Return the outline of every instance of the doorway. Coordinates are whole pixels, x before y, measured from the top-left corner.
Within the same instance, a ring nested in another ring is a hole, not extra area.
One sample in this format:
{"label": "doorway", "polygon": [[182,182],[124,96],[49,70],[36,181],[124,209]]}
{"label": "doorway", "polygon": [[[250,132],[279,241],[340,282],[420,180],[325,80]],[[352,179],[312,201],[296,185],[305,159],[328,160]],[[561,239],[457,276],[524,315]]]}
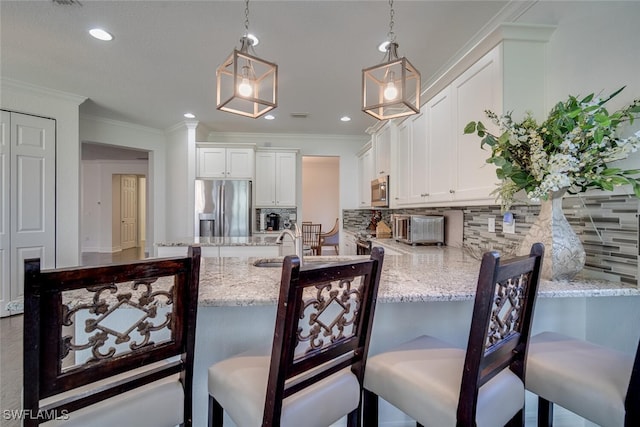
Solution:
{"label": "doorway", "polygon": [[322,224],[322,232],[326,232],[332,229],[335,223],[336,218],[340,218],[340,156],[302,156],[302,221],[308,221]]}

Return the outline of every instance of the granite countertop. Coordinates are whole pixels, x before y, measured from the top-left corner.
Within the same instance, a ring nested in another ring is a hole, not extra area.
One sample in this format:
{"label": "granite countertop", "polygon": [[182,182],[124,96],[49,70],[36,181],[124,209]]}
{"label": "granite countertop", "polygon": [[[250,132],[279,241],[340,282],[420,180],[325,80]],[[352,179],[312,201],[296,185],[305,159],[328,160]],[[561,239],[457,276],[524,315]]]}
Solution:
{"label": "granite countertop", "polygon": [[[372,245],[387,248],[379,289],[378,302],[389,303],[469,300],[474,297],[480,263],[478,255],[462,249],[444,246],[408,246],[390,239],[376,239]],[[280,267],[258,267],[253,264],[264,259],[253,257],[222,257],[218,258],[202,258],[200,276],[199,305],[203,307],[276,305],[281,271]],[[640,290],[637,286],[579,276],[571,281],[541,281],[538,297],[545,298],[616,296],[640,296]],[[261,245],[275,244],[275,235],[245,238],[215,238],[196,243],[193,238],[188,241],[158,245],[179,246],[197,243],[201,245]],[[356,259],[365,259],[369,256],[305,256],[303,268],[309,268],[315,264]],[[21,309],[21,300],[9,303],[12,309]],[[265,261],[282,261],[282,256]]]}
{"label": "granite countertop", "polygon": [[276,240],[279,233],[275,232],[272,232],[268,234],[256,234],[251,236],[239,237],[191,237],[177,238],[170,242],[164,242],[156,243],[155,246],[160,247],[180,247],[192,245],[209,246],[277,246]]}
{"label": "granite countertop", "polygon": [[[459,248],[428,246],[406,249],[414,254],[385,255],[379,291],[378,301],[383,303],[439,301],[456,301],[472,299],[475,293],[480,262],[476,257]],[[230,258],[204,258],[201,264],[200,283],[200,306],[231,306],[276,305],[281,269],[277,267],[257,267],[253,265],[259,258]],[[640,291],[637,287],[621,283],[583,278],[578,278],[572,281],[541,281],[539,292],[541,298],[556,297],[635,296],[640,296]],[[307,267],[317,262],[336,260],[367,258],[367,256],[317,257],[305,257]],[[379,245],[384,247],[385,243],[378,240]]]}

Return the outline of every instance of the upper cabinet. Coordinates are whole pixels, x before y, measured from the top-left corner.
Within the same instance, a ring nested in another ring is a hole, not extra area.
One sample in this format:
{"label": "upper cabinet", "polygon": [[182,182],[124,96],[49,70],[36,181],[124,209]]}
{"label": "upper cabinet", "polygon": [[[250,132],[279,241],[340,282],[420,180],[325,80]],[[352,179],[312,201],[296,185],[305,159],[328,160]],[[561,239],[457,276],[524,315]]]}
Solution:
{"label": "upper cabinet", "polygon": [[366,208],[371,207],[371,182],[374,177],[374,173],[373,172],[374,168],[373,149],[370,142],[368,143],[363,150],[358,155],[359,198],[359,208]]}
{"label": "upper cabinet", "polygon": [[386,125],[375,135],[374,142],[374,176],[383,176],[391,174],[391,125]]}
{"label": "upper cabinet", "polygon": [[392,196],[396,205],[400,206],[424,203],[429,195],[428,168],[428,155],[426,135],[427,128],[426,123],[427,116],[423,113],[409,118],[398,126],[397,135],[397,170],[394,174],[395,180],[394,190],[396,195]]}
{"label": "upper cabinet", "polygon": [[[553,31],[553,26],[527,26],[508,24],[501,27],[469,53],[445,75],[423,93],[428,100],[421,108],[421,115],[412,116],[399,123],[386,124],[375,136],[376,170],[379,174],[384,160],[378,157],[394,158],[391,196],[394,206],[447,206],[496,203],[493,193],[498,182],[494,165],[485,163],[491,152],[480,147],[480,138],[473,134],[464,135],[464,127],[471,121],[482,121],[492,133],[498,133],[498,129],[487,117],[485,111],[490,110],[499,115],[511,110],[517,118],[529,112],[540,119],[544,112],[544,75],[545,43]],[[391,139],[395,157],[381,147]]]}
{"label": "upper cabinet", "polygon": [[256,170],[255,193],[256,207],[296,207],[296,199],[297,155],[297,151],[273,150],[258,150],[256,153]]}
{"label": "upper cabinet", "polygon": [[196,177],[201,178],[253,179],[255,156],[254,148],[250,147],[229,147],[205,145],[199,145],[197,150]]}

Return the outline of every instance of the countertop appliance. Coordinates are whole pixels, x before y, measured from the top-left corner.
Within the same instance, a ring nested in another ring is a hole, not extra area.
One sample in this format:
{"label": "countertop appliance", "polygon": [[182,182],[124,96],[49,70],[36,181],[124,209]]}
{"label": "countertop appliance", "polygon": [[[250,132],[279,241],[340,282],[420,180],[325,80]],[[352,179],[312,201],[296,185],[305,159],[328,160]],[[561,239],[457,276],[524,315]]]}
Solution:
{"label": "countertop appliance", "polygon": [[389,207],[389,196],[388,192],[389,188],[389,176],[388,175],[379,177],[371,181],[371,205],[374,207]]}
{"label": "countertop appliance", "polygon": [[252,182],[248,180],[195,180],[195,235],[205,237],[242,237],[251,235],[252,186]]}
{"label": "countertop appliance", "polygon": [[267,216],[267,230],[271,231],[273,230],[274,231],[279,230],[280,224],[280,215],[276,213],[269,213]]}
{"label": "countertop appliance", "polygon": [[396,241],[414,245],[422,243],[437,244],[439,245],[444,244],[444,216],[414,215],[405,215],[397,214],[392,216],[393,235]]}

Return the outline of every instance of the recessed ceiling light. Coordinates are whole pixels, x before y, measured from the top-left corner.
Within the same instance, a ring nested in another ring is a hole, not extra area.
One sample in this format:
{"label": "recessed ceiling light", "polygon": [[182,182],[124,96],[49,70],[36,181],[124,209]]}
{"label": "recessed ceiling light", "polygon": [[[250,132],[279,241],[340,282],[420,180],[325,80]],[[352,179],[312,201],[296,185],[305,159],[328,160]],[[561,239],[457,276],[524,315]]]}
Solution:
{"label": "recessed ceiling light", "polygon": [[383,42],[378,46],[378,50],[381,52],[385,53],[387,52],[387,48],[390,43],[388,40]]}
{"label": "recessed ceiling light", "polygon": [[186,118],[192,119],[196,117],[195,116],[193,113],[185,113],[184,116]]}
{"label": "recessed ceiling light", "polygon": [[346,122],[352,121],[350,120],[352,119],[348,116],[344,116],[340,118],[341,121]]}
{"label": "recessed ceiling light", "polygon": [[274,120],[275,118],[276,117],[270,114],[269,114],[264,117],[266,121],[267,120]]}
{"label": "recessed ceiling light", "polygon": [[259,44],[259,40],[255,35],[251,34],[247,34],[247,38],[249,38],[252,42],[252,46],[254,47],[258,45]]}
{"label": "recessed ceiling light", "polygon": [[102,29],[98,28],[94,28],[94,29],[89,30],[90,35],[97,39],[104,41],[109,41],[113,40],[113,35],[112,35],[108,32]]}

